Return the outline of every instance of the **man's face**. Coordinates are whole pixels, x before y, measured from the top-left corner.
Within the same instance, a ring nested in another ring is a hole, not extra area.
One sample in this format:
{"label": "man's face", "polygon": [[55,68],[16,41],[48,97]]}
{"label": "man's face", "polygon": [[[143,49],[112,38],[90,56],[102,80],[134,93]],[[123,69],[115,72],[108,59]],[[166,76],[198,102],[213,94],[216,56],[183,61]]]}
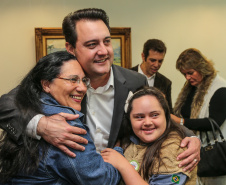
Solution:
{"label": "man's face", "polygon": [[114,57],[113,49],[111,44],[111,40],[110,33],[107,27],[102,20],[95,20],[97,21],[89,20],[81,20],[76,23],[77,38],[76,47],[74,51],[74,53],[82,67],[87,74],[88,78],[93,78],[105,75],[109,73],[111,65],[112,65]]}
{"label": "man's face", "polygon": [[144,53],[142,53],[142,57],[143,63],[145,67],[145,72],[144,70],[145,75],[149,77],[155,74],[160,68],[163,62],[165,55],[165,53],[160,53],[156,51],[150,50],[149,49],[149,54],[146,60],[145,59]]}

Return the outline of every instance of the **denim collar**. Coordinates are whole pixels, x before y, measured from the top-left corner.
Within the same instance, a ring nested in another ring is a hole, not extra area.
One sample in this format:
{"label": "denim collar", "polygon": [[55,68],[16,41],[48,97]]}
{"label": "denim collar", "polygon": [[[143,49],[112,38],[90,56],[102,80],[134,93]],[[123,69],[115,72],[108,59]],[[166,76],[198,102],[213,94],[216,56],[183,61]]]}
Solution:
{"label": "denim collar", "polygon": [[137,136],[133,135],[130,136],[130,141],[137,145],[141,144],[140,143],[139,138]]}
{"label": "denim collar", "polygon": [[135,135],[131,135],[130,137],[130,141],[136,145],[149,146],[150,146],[154,143],[152,142],[148,143],[144,143],[140,142],[140,139]]}
{"label": "denim collar", "polygon": [[70,107],[64,106],[59,104],[51,95],[44,92],[42,92],[41,95],[40,101],[44,104],[57,106],[58,107],[70,109],[72,112],[79,115],[79,118],[81,118],[85,115],[84,114]]}

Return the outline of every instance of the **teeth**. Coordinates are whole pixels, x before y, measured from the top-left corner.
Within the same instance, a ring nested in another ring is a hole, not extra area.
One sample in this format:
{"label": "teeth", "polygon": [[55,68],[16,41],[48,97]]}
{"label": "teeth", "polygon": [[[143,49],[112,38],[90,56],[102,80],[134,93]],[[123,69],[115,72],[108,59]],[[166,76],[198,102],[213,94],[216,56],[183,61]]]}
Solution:
{"label": "teeth", "polygon": [[107,59],[103,59],[103,60],[96,61],[97,63],[101,63],[105,61]]}
{"label": "teeth", "polygon": [[83,98],[81,97],[76,96],[72,95],[69,97],[73,97],[71,98],[81,100]]}
{"label": "teeth", "polygon": [[150,131],[154,129],[154,128],[150,129],[142,129],[145,131]]}

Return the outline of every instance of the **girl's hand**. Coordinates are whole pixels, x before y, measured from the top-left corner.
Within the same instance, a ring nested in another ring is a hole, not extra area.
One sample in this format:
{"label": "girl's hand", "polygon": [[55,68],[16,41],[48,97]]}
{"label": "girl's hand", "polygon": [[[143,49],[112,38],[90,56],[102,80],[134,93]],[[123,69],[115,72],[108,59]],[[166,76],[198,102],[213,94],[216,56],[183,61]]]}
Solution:
{"label": "girl's hand", "polygon": [[101,152],[101,156],[103,157],[104,161],[109,163],[113,165],[116,169],[118,169],[121,174],[124,181],[126,185],[138,185],[136,184],[143,185],[148,185],[148,183],[146,183],[134,168],[127,160],[126,158],[116,151],[112,149],[108,148],[102,151]]}
{"label": "girl's hand", "polygon": [[106,148],[108,149],[103,149],[105,150],[101,151],[101,155],[105,162],[107,162],[111,164],[117,169],[120,170],[117,168],[120,168],[120,165],[121,167],[124,162],[126,166],[126,164],[129,165],[127,164],[131,165],[129,163],[124,156],[119,153],[115,150],[110,148]]}

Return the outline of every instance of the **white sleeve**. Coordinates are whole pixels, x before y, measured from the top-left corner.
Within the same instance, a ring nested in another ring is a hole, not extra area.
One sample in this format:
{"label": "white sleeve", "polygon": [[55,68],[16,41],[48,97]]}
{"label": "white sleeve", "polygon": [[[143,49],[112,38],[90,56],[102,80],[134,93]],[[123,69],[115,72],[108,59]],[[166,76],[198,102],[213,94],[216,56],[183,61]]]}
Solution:
{"label": "white sleeve", "polygon": [[45,115],[39,114],[35,116],[30,120],[30,121],[27,126],[26,130],[26,134],[31,137],[35,139],[40,140],[41,138],[41,136],[37,135],[37,127],[39,120]]}

